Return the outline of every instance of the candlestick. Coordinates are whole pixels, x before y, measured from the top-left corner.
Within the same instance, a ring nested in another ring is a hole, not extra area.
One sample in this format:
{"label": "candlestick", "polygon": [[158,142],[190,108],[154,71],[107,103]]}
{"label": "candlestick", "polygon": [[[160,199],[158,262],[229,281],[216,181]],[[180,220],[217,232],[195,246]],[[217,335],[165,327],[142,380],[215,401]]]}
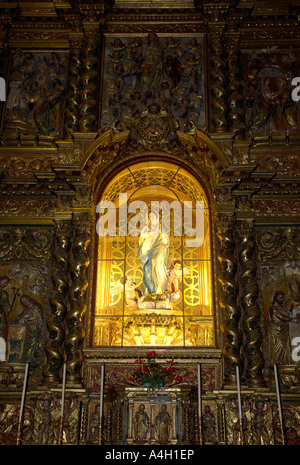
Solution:
{"label": "candlestick", "polygon": [[277,366],[275,363],[274,368],[274,372],[276,388],[277,398],[279,415],[280,421],[281,433],[283,445],[285,444],[284,425],[283,420],[282,407],[281,403],[280,390],[278,374]]}
{"label": "candlestick", "polygon": [[201,446],[202,444],[202,401],[201,382],[201,365],[199,362],[198,367],[198,407],[199,425],[199,440]]}
{"label": "candlestick", "polygon": [[25,367],[24,379],[23,384],[23,388],[22,393],[20,410],[19,417],[18,425],[17,438],[17,444],[18,446],[21,442],[21,434],[22,420],[24,407],[26,391],[27,382],[29,367],[29,363],[27,363]]}
{"label": "candlestick", "polygon": [[236,377],[237,381],[238,397],[239,418],[240,427],[241,439],[241,443],[243,444],[243,430],[242,411],[242,406],[241,393],[240,380],[239,367],[240,366],[236,365]]}
{"label": "candlestick", "polygon": [[100,399],[99,424],[99,445],[102,444],[102,426],[103,406],[103,401],[104,391],[105,371],[105,367],[104,363],[101,367],[101,375],[100,394]]}
{"label": "candlestick", "polygon": [[64,405],[65,395],[66,377],[66,363],[64,363],[63,368],[63,374],[62,391],[61,408],[61,417],[63,417],[64,413]]}
{"label": "candlestick", "polygon": [[63,436],[63,432],[64,412],[65,395],[66,379],[66,363],[64,363],[63,368],[63,374],[62,389],[61,408],[60,420],[59,427],[58,440],[58,444],[61,445],[62,443]]}

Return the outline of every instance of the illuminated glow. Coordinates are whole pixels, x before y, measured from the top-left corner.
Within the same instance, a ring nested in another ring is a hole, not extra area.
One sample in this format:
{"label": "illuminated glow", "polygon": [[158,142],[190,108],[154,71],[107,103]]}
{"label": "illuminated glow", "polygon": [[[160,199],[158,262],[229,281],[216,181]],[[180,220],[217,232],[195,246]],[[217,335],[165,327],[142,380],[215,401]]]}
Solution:
{"label": "illuminated glow", "polygon": [[[201,186],[187,171],[172,164],[163,162],[148,162],[137,164],[125,169],[112,180],[103,193],[101,200],[118,213],[110,225],[116,234],[98,236],[97,275],[94,333],[94,346],[214,346],[213,308],[212,303],[210,226],[207,198]],[[152,217],[152,227],[146,230],[151,233],[145,236],[129,234],[128,224],[135,223],[136,229],[142,229],[137,217],[136,205],[142,201],[149,210],[153,208],[160,218],[160,226],[153,226],[155,217]],[[170,208],[165,225],[169,235],[167,240],[163,238],[166,231],[162,229],[162,213],[158,207],[164,204],[177,207]],[[196,202],[201,202],[203,214],[203,222],[200,238],[197,228]],[[184,210],[183,205],[189,206],[184,223],[190,227],[180,229],[180,216]],[[148,278],[156,283],[155,291],[148,292],[146,284]],[[142,266],[141,244],[146,240],[147,255],[143,255],[145,262]],[[162,271],[161,266],[166,266],[167,280],[163,286]],[[188,247],[187,241],[196,241]],[[133,208],[126,208],[132,203]]]}

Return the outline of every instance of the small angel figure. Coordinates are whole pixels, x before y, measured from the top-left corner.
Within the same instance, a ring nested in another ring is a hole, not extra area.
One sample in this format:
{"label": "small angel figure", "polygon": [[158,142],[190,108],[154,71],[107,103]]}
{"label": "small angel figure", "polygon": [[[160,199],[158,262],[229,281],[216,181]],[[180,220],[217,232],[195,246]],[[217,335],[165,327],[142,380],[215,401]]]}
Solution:
{"label": "small angel figure", "polygon": [[251,407],[251,411],[254,415],[254,426],[256,434],[257,442],[258,445],[261,445],[261,439],[264,439],[266,445],[270,445],[270,440],[268,432],[265,423],[265,417],[270,410],[271,406],[270,401],[268,400],[265,408],[265,402],[262,398],[255,401],[255,408]]}
{"label": "small angel figure", "polygon": [[114,50],[112,54],[108,55],[108,59],[114,63],[120,63],[123,59],[124,58],[122,54],[119,50]]}
{"label": "small angel figure", "polygon": [[116,38],[113,42],[109,42],[109,46],[114,50],[118,50],[121,51],[125,49],[126,48],[126,44],[125,44],[120,40],[122,39]]}
{"label": "small angel figure", "polygon": [[200,58],[195,56],[195,54],[193,53],[189,53],[185,59],[186,64],[193,66],[199,64],[200,60]]}
{"label": "small angel figure", "polygon": [[166,38],[166,46],[169,48],[173,48],[178,47],[180,43],[180,39],[173,39],[175,38],[171,36]]}
{"label": "small angel figure", "polygon": [[187,77],[188,79],[188,83],[186,91],[186,94],[189,95],[189,93],[194,91],[196,93],[198,89],[198,74],[196,69],[192,67]]}
{"label": "small angel figure", "polygon": [[171,292],[171,293],[176,292],[179,290],[179,285],[181,281],[182,277],[182,266],[180,261],[179,260],[175,260],[172,264],[169,270],[169,288]]}
{"label": "small angel figure", "polygon": [[176,99],[175,98],[172,94],[169,82],[165,81],[161,83],[161,89],[163,101],[165,107],[168,112],[171,113],[171,105],[176,105],[177,103]]}
{"label": "small angel figure", "polygon": [[183,96],[181,100],[181,103],[179,112],[179,116],[182,118],[186,116],[188,112],[189,109],[194,109],[195,107],[194,105],[190,103],[190,100],[188,96]]}
{"label": "small angel figure", "polygon": [[121,118],[122,112],[122,96],[120,92],[116,92],[113,97],[109,99],[109,104],[112,108],[112,114],[115,118],[116,115],[118,122]]}
{"label": "small angel figure", "polygon": [[135,91],[131,96],[131,99],[128,105],[132,107],[132,116],[140,115],[142,113],[143,107],[142,100],[142,96],[140,92],[139,91]]}
{"label": "small angel figure", "polygon": [[124,84],[124,77],[128,75],[130,73],[129,69],[128,71],[125,71],[125,69],[123,63],[117,63],[114,70],[115,77],[116,75],[115,83],[118,90],[120,92],[122,91]]}
{"label": "small angel figure", "polygon": [[188,43],[187,41],[187,45],[190,49],[194,49],[195,50],[200,48],[201,46],[200,42],[199,44],[196,38],[194,37],[192,37],[189,41]]}

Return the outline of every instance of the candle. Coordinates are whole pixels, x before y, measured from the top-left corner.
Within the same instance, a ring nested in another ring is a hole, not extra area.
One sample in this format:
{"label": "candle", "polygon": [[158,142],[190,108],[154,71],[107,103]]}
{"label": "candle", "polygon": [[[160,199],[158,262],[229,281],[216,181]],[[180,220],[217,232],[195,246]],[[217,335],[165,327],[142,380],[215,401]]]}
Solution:
{"label": "candle", "polygon": [[19,423],[21,423],[21,421],[23,413],[25,398],[27,381],[28,375],[29,363],[27,363],[25,367],[24,380],[23,385],[23,389],[22,394],[20,411],[19,418]]}
{"label": "candle", "polygon": [[104,386],[105,370],[104,372],[105,367],[104,363],[101,367],[101,377],[100,394],[100,422],[103,414],[103,402]]}
{"label": "candle", "polygon": [[278,375],[277,366],[275,363],[274,367],[274,371],[276,387],[277,398],[278,406],[280,421],[282,437],[283,442],[284,444],[285,439],[284,435],[283,420],[282,410],[280,393],[279,380]]}
{"label": "candle", "polygon": [[198,402],[199,418],[201,421],[202,411],[202,402],[201,385],[201,364],[198,364]]}
{"label": "candle", "polygon": [[238,397],[239,413],[240,421],[242,421],[242,406],[241,395],[240,378],[239,371],[239,367],[240,366],[236,365],[236,375],[237,383],[238,393]]}
{"label": "candle", "polygon": [[62,391],[61,408],[61,417],[63,417],[64,413],[64,405],[65,395],[66,377],[66,363],[64,363],[63,368],[63,376]]}

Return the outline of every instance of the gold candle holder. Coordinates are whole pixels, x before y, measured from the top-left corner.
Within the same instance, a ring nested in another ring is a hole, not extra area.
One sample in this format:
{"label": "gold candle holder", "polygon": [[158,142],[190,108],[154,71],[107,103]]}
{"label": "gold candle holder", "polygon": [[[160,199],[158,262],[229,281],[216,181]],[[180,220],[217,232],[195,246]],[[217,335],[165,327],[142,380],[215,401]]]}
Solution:
{"label": "gold candle holder", "polygon": [[199,415],[199,444],[202,445],[203,443],[202,425],[202,417],[203,416]]}
{"label": "gold candle holder", "polygon": [[99,429],[99,445],[102,445],[103,442],[102,431],[103,433],[102,428],[102,417],[100,418]]}
{"label": "gold candle holder", "polygon": [[59,428],[58,435],[58,445],[62,445],[63,441],[63,431],[64,417],[62,416],[60,416]]}
{"label": "gold candle holder", "polygon": [[17,445],[21,445],[21,441],[22,425],[22,418],[20,418],[18,424],[17,435],[17,439],[16,443]]}
{"label": "gold candle holder", "polygon": [[242,445],[244,445],[244,437],[243,426],[243,422],[241,417],[239,420],[240,428],[241,444]]}

